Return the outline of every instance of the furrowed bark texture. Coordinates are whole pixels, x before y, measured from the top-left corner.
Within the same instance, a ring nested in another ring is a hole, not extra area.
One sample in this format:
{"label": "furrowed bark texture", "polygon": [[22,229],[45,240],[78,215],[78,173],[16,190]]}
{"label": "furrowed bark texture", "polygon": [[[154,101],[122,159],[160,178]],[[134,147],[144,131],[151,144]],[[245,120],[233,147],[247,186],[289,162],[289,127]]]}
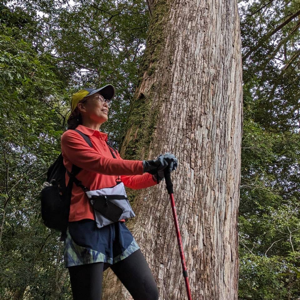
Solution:
{"label": "furrowed bark texture", "polygon": [[[145,56],[144,73],[132,105],[127,134],[123,144],[123,156],[128,158],[151,159],[164,152],[172,152],[178,157],[179,167],[172,175],[175,199],[193,299],[222,300],[226,299],[230,300],[237,299],[238,283],[238,248],[237,219],[239,196],[242,123],[242,75],[239,19],[236,0],[214,0],[208,1],[179,0],[175,1],[154,1],[152,8],[152,18]],[[129,224],[155,276],[159,289],[161,299],[187,299],[175,229],[168,195],[163,181],[160,185],[133,194],[136,219]],[[103,299],[132,299],[123,287],[117,283],[111,273],[107,273]]]}

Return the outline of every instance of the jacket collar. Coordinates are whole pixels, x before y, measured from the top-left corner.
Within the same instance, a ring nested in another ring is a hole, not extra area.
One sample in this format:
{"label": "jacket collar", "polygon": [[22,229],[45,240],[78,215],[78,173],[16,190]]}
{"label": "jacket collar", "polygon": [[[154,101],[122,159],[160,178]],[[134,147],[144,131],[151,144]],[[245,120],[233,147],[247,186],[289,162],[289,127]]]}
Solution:
{"label": "jacket collar", "polygon": [[97,130],[94,130],[85,126],[81,125],[79,125],[75,128],[80,131],[84,134],[88,136],[94,136],[106,141],[108,140],[107,134],[101,132]]}

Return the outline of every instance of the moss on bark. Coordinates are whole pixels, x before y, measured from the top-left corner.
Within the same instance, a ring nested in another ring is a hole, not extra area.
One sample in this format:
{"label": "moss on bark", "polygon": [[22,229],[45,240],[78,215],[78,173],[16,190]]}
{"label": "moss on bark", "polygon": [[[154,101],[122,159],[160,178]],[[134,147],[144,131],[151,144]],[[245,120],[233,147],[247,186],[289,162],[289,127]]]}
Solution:
{"label": "moss on bark", "polygon": [[[138,87],[131,103],[128,121],[126,131],[120,151],[122,156],[128,159],[151,159],[155,157],[148,157],[151,144],[158,120],[160,108],[157,102],[153,105],[153,100],[157,97],[156,84],[156,74],[158,65],[165,43],[166,35],[165,30],[169,15],[170,2],[160,1],[155,1],[153,8],[152,16],[149,27],[145,53],[142,62],[140,72],[140,79],[138,83]],[[131,203],[134,207],[134,201],[139,196],[140,191],[130,189],[127,193]]]}
{"label": "moss on bark", "polygon": [[[163,1],[156,1],[153,7],[153,11],[148,34],[146,48],[141,68],[141,74],[137,89],[131,104],[125,137],[124,137],[121,149],[121,154],[128,159],[146,159],[148,155],[153,134],[155,130],[160,108],[153,105],[153,100],[155,96],[155,75],[160,56],[164,48],[165,40],[165,26],[168,19],[170,3]],[[145,84],[145,81],[153,82],[149,85]]]}

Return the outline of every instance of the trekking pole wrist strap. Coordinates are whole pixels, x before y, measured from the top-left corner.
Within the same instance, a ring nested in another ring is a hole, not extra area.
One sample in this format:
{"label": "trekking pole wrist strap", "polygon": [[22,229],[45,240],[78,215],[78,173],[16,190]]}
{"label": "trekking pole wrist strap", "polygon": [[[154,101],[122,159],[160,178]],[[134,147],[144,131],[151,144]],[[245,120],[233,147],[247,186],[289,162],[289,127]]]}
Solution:
{"label": "trekking pole wrist strap", "polygon": [[168,168],[167,168],[164,173],[166,182],[166,186],[169,194],[173,194],[173,186],[170,175],[171,174]]}

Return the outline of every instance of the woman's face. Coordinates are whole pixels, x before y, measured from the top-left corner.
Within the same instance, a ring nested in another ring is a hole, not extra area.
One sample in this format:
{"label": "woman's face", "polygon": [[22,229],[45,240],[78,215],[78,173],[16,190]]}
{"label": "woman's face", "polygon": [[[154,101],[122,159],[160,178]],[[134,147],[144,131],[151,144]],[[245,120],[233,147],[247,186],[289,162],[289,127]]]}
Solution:
{"label": "woman's face", "polygon": [[83,103],[79,103],[78,106],[81,113],[82,117],[90,122],[97,124],[101,124],[107,121],[108,119],[109,106],[107,102],[105,102],[105,100],[103,96],[98,93],[86,98],[86,101]]}

